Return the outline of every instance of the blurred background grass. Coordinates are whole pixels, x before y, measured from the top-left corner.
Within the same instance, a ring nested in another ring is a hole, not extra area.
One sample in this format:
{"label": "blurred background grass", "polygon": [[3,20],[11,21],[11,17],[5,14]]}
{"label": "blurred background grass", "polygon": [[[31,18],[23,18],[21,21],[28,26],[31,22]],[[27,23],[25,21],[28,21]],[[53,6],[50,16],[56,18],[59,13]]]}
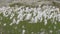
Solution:
{"label": "blurred background grass", "polygon": [[[0,20],[0,24],[1,22],[0,27],[0,34],[2,33],[3,34],[22,34],[22,30],[25,29],[26,30],[25,34],[31,34],[31,32],[33,32],[37,34],[37,32],[41,32],[40,33],[43,31],[47,32],[44,34],[51,34],[49,31],[52,30],[54,32],[52,34],[60,34],[60,33],[56,32],[60,29],[60,22],[57,21],[57,24],[53,23],[52,24],[50,20],[49,19],[47,25],[44,25],[44,24],[43,20],[42,22],[32,23],[28,23],[28,21],[24,21],[19,23],[18,25],[14,24],[12,26],[8,25],[10,24],[12,20],[10,20],[8,16],[8,18],[4,17],[1,13],[0,16],[2,16],[3,20]],[[10,4],[9,5],[9,6],[14,7],[15,5],[22,6],[22,5],[30,7],[36,7],[33,3],[32,5],[28,5],[21,3],[12,3]],[[60,5],[60,3],[53,2],[53,5],[59,7],[60,7],[59,3]],[[7,23],[7,25],[5,26],[2,25],[5,23]],[[54,27],[55,26],[58,28],[54,29]],[[23,25],[25,28],[22,28]],[[5,4],[3,3],[2,1],[3,5]],[[17,27],[17,29],[14,28]],[[0,5],[2,6],[1,3]],[[3,1],[4,1],[5,0],[3,0]],[[39,0],[39,2],[40,2],[40,1]],[[44,30],[41,30],[42,29]],[[59,30],[59,32],[60,32],[60,31]]]}

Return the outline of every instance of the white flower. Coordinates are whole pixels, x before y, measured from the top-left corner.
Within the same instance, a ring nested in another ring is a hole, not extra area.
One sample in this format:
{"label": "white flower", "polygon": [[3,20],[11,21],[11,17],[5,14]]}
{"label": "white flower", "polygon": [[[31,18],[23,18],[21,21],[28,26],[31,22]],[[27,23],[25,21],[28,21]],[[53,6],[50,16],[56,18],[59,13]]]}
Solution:
{"label": "white flower", "polygon": [[16,24],[19,24],[20,20],[18,20],[17,19]]}
{"label": "white flower", "polygon": [[16,19],[14,18],[12,22],[12,23],[16,23]]}
{"label": "white flower", "polygon": [[[26,7],[24,8],[24,6],[20,6],[20,7],[16,6],[15,7],[2,7],[2,8],[0,8],[0,14],[2,13],[4,17],[8,17],[10,15],[10,19],[13,19],[12,23],[10,25],[12,25],[13,24],[16,23],[16,24],[19,24],[20,21],[23,21],[23,18],[24,18],[24,20],[31,20],[29,22],[31,22],[31,23],[37,23],[39,19],[40,20],[40,22],[43,20],[43,17],[44,17],[44,22],[46,26],[47,22],[48,19],[51,19],[51,21],[53,21],[54,22],[54,20],[56,18],[56,20],[60,21],[60,11],[59,8],[57,8],[55,6],[44,5],[44,6],[42,6],[42,8],[41,7],[38,7],[38,8],[35,7],[35,8],[29,8],[29,7]],[[17,14],[17,16],[16,16],[17,18],[15,19],[14,15],[15,16],[15,14]],[[24,12],[26,12],[25,14]],[[26,9],[26,10],[25,9]],[[32,12],[32,13],[31,13]],[[14,17],[14,18],[13,17]],[[51,18],[52,18],[52,19]]]}
{"label": "white flower", "polygon": [[13,12],[10,17],[11,20],[14,16]]}
{"label": "white flower", "polygon": [[6,26],[6,23],[2,24],[5,26]]}
{"label": "white flower", "polygon": [[23,34],[25,34],[25,30],[23,28],[22,33]]}
{"label": "white flower", "polygon": [[29,20],[32,16],[32,14],[27,14],[25,20]]}

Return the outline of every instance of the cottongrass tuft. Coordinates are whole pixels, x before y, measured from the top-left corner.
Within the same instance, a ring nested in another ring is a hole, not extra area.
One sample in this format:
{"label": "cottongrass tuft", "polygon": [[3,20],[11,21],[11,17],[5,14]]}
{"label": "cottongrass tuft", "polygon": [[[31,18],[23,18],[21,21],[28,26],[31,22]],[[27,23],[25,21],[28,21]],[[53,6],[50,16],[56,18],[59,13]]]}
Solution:
{"label": "cottongrass tuft", "polygon": [[[49,5],[45,5],[41,7],[38,7],[36,8],[36,7],[35,8],[29,8],[29,7],[26,7],[24,6],[24,7],[23,6],[20,6],[20,7],[10,7],[8,6],[8,7],[2,7],[2,8],[0,8],[0,14],[3,14],[3,16],[8,18],[9,17],[10,19],[12,19],[12,23],[10,25],[13,23],[19,24],[20,22],[25,20],[25,21],[28,21],[29,23],[37,23],[39,21],[39,22],[42,22],[43,21],[45,26],[48,22],[47,22],[50,18],[51,22],[56,22],[56,21],[59,21],[60,22],[60,11],[59,11],[59,8],[55,7],[55,6],[49,6]],[[10,17],[9,16],[10,16]]]}

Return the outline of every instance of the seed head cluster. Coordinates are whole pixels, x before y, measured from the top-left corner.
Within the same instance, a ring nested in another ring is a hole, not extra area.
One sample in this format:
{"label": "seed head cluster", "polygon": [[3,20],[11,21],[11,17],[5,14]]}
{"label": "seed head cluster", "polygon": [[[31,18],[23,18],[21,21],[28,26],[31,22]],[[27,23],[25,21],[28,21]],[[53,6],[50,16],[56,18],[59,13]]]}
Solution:
{"label": "seed head cluster", "polygon": [[22,21],[25,21],[23,20],[30,22],[28,23],[33,23],[42,22],[43,21],[45,25],[47,24],[49,19],[50,19],[52,23],[58,21],[60,22],[60,13],[59,8],[58,8],[54,6],[45,5],[41,7],[39,4],[39,7],[36,8],[35,6],[34,8],[30,7],[32,8],[23,6],[17,7],[19,6],[13,7],[8,7],[10,6],[6,7],[1,7],[0,10],[0,14],[3,14],[3,16],[8,18],[9,16],[9,19],[12,19],[12,22],[9,24],[11,25],[15,23],[18,24]]}

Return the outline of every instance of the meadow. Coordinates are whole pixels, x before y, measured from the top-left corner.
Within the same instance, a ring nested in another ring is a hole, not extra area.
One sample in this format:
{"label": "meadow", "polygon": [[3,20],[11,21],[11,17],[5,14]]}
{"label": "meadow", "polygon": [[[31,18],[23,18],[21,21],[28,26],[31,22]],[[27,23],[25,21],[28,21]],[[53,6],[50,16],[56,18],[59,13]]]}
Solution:
{"label": "meadow", "polygon": [[26,6],[19,4],[22,6],[14,5],[16,6],[11,5],[6,7],[4,6],[0,8],[0,34],[60,34],[60,9],[57,7],[50,5],[42,5],[44,6],[39,5],[38,7],[30,6]]}

